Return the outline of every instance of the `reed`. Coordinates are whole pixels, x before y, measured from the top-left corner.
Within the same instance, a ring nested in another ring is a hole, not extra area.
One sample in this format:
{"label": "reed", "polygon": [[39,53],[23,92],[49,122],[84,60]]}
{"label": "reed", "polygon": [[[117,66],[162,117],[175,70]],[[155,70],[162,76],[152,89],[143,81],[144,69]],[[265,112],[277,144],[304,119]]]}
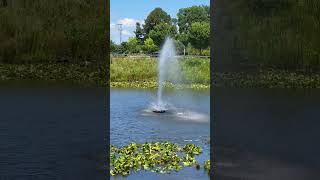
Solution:
{"label": "reed", "polygon": [[87,61],[94,62],[101,62],[106,61],[106,53],[108,28],[105,26],[108,24],[106,14],[106,1],[102,0],[58,0],[54,1],[48,0],[35,0],[31,1],[23,0],[0,0],[0,63],[40,63],[57,62],[61,61],[65,62],[76,63]]}

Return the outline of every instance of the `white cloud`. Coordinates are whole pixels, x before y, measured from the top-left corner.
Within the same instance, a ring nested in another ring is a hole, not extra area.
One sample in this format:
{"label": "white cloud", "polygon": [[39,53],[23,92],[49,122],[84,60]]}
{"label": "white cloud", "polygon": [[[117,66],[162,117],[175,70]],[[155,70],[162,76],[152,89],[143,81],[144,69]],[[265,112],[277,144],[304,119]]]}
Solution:
{"label": "white cloud", "polygon": [[137,20],[130,18],[123,18],[125,19],[121,19],[115,22],[114,21],[110,23],[110,37],[112,41],[118,44],[121,42],[119,42],[120,36],[117,24],[123,24],[122,29],[122,42],[127,41],[129,37],[131,37],[135,35],[134,33],[135,29],[136,22],[138,22],[142,24],[145,22],[143,21]]}
{"label": "white cloud", "polygon": [[123,18],[125,19],[121,19],[117,21],[119,25],[120,24],[122,24],[124,25],[122,26],[133,27],[136,25],[136,22],[142,22],[140,20],[136,20],[131,18]]}
{"label": "white cloud", "polygon": [[127,30],[123,30],[122,33],[123,35],[128,36],[132,36],[134,34],[132,33]]}

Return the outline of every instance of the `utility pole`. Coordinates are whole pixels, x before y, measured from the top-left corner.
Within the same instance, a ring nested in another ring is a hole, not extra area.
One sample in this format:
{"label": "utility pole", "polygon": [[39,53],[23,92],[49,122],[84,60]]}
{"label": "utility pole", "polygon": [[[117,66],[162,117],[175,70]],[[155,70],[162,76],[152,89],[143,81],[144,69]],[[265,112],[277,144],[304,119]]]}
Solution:
{"label": "utility pole", "polygon": [[122,30],[122,24],[117,24],[119,32],[120,32],[120,45],[122,42],[122,32],[123,28]]}

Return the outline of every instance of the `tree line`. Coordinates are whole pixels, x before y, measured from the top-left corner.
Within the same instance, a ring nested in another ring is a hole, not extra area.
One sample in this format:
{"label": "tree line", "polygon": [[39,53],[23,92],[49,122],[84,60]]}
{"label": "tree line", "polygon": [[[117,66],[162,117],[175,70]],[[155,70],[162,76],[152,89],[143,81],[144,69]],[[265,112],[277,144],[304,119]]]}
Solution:
{"label": "tree line", "polygon": [[145,20],[143,25],[138,22],[136,24],[135,36],[129,38],[127,42],[122,42],[119,46],[111,41],[111,51],[115,53],[153,53],[159,50],[166,37],[169,36],[175,39],[175,41],[178,53],[188,52],[189,54],[210,55],[209,48],[210,24],[210,6],[193,6],[191,7],[179,9],[177,14],[177,18],[173,18],[162,9],[160,8],[156,8],[152,11],[149,14]]}
{"label": "tree line", "polygon": [[105,0],[34,0],[30,1],[26,0],[0,0],[0,63],[32,63],[55,62],[66,62],[77,63],[86,61],[99,62],[106,62],[106,50],[107,46],[106,42],[108,33],[106,26],[109,22],[106,16],[107,9]]}

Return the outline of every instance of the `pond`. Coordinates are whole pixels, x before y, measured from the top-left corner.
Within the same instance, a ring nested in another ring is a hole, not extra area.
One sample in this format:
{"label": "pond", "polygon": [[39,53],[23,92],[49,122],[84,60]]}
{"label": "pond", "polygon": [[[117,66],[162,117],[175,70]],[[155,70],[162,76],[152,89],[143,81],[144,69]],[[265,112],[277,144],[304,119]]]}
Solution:
{"label": "pond", "polygon": [[101,179],[105,178],[104,172],[98,169],[105,163],[100,160],[100,156],[104,153],[105,143],[106,121],[105,114],[106,101],[105,96],[105,89],[99,88],[87,88],[58,84],[51,84],[35,82],[0,82],[0,175],[1,179],[32,179],[36,180],[45,179],[76,179],[80,180],[97,179]]}
{"label": "pond", "polygon": [[[178,172],[173,172],[169,174],[160,174],[143,171],[134,172],[127,177],[127,179],[191,179],[209,179],[207,172],[203,169],[204,161],[210,159],[210,146],[208,142],[210,135],[210,95],[209,91],[179,90],[167,90],[163,96],[166,102],[171,104],[170,109],[164,113],[154,113],[151,109],[152,104],[157,99],[156,90],[128,89],[121,89],[111,88],[110,100],[111,110],[110,108],[111,144],[118,146],[126,145],[131,142],[136,142],[141,143],[155,141],[168,141],[182,145],[189,143],[197,144],[203,148],[203,153],[196,158],[201,165],[201,169],[197,170],[193,167],[187,167]],[[121,179],[121,177],[112,177],[112,179]]]}
{"label": "pond", "polygon": [[215,158],[217,162],[218,170],[218,174],[221,179],[298,179],[318,179],[320,176],[320,145],[319,141],[320,137],[320,133],[319,129],[320,125],[320,90],[294,89],[237,89],[215,88],[214,109],[216,122],[213,132],[217,146],[217,154]]}

